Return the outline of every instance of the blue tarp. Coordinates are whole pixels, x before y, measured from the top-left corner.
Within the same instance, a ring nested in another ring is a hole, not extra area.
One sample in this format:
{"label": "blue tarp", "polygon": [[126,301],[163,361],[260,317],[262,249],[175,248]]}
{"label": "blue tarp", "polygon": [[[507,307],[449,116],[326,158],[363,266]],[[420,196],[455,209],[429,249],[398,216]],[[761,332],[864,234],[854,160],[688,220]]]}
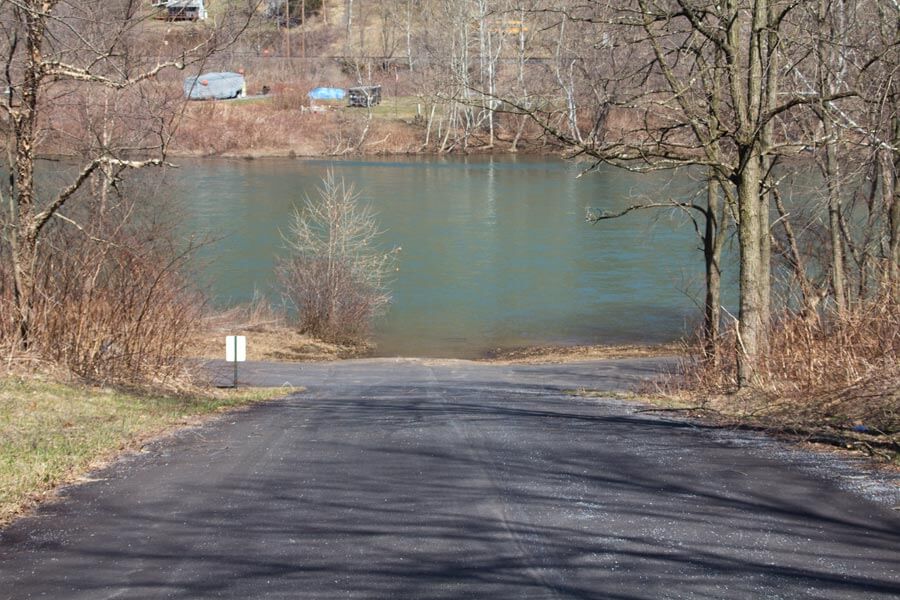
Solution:
{"label": "blue tarp", "polygon": [[236,98],[244,93],[245,83],[243,75],[231,72],[206,73],[195,77],[189,77],[184,80],[184,95],[190,99],[223,99]]}
{"label": "blue tarp", "polygon": [[346,93],[344,89],[323,87],[319,87],[312,90],[308,93],[308,97],[314,100],[340,100],[344,99]]}

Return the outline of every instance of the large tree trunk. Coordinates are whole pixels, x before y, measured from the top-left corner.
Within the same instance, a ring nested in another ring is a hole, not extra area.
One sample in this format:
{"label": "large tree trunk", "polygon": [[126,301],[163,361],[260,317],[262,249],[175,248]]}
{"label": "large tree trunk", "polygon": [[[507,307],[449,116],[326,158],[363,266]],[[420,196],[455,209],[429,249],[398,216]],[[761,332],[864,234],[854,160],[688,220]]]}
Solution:
{"label": "large tree trunk", "polygon": [[[763,117],[773,112],[779,102],[779,86],[781,74],[780,63],[779,37],[776,24],[781,17],[777,8],[767,0],[757,0],[758,4],[754,18],[756,32],[754,38],[759,48],[758,55],[753,52],[753,44],[751,44],[751,71],[765,73],[764,87],[756,92],[760,99],[759,116],[753,120],[763,119],[759,143],[761,173],[760,177],[759,214],[760,258],[760,327],[759,352],[765,352],[768,346],[772,317],[771,265],[772,241],[770,216],[774,191],[769,180],[774,158],[769,153],[774,145],[775,137],[773,119]],[[749,89],[754,90],[754,84],[750,83]],[[758,67],[753,65],[758,62]]]}
{"label": "large tree trunk", "polygon": [[752,384],[755,378],[763,327],[762,314],[764,307],[762,303],[763,276],[760,225],[761,162],[754,148],[745,148],[742,153],[749,154],[743,170],[739,175],[738,192],[739,214],[740,222],[738,228],[740,255],[740,308],[738,330],[738,385],[742,388]]}
{"label": "large tree trunk", "polygon": [[[774,105],[777,79],[771,71],[776,65],[769,62],[774,53],[769,27],[773,17],[767,0],[755,0],[752,4],[751,26],[746,67],[731,74],[732,98],[737,102],[736,116],[738,120],[738,168],[735,177],[737,183],[739,223],[738,230],[740,253],[740,307],[737,345],[738,386],[743,388],[753,384],[756,380],[759,357],[766,344],[770,309],[770,264],[771,244],[769,228],[768,193],[762,186],[769,160],[765,154],[771,146],[772,127],[770,121],[763,122],[762,117]],[[736,40],[736,30],[730,30],[731,47],[740,47]],[[737,82],[743,82],[746,87],[742,90]],[[762,124],[762,132],[757,129]]]}
{"label": "large tree trunk", "polygon": [[33,320],[37,247],[37,230],[35,222],[35,200],[34,177],[37,107],[37,95],[40,84],[42,57],[41,45],[44,29],[42,19],[29,10],[26,14],[27,29],[25,63],[23,70],[22,105],[12,119],[15,138],[14,197],[16,208],[16,222],[11,248],[14,276],[14,297],[18,319],[19,345],[26,350],[30,342]]}
{"label": "large tree trunk", "polygon": [[18,323],[19,346],[24,350],[29,348],[32,329],[34,302],[36,254],[34,245],[21,241],[17,233],[15,243],[13,247],[12,254],[14,277],[14,298]]}
{"label": "large tree trunk", "polygon": [[[895,149],[889,154],[887,153],[882,163],[883,173],[882,185],[888,214],[889,239],[888,252],[888,277],[896,298],[900,299],[900,184],[898,184],[898,176],[900,176],[900,151]],[[893,121],[893,139],[896,141],[900,140],[900,116],[894,116]]]}
{"label": "large tree trunk", "polygon": [[760,159],[760,168],[758,200],[758,226],[760,265],[758,289],[759,301],[758,353],[764,352],[768,346],[769,331],[771,322],[771,305],[772,301],[771,286],[771,256],[772,246],[770,220],[770,210],[772,193],[770,189],[763,189],[763,179],[768,171],[771,159],[767,157]]}

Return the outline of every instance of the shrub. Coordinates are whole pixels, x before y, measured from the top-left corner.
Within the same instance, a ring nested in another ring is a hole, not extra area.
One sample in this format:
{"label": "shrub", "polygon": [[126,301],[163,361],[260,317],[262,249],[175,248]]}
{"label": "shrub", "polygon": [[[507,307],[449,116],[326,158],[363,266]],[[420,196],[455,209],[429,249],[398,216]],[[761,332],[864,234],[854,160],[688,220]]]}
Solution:
{"label": "shrub", "polygon": [[386,252],[379,249],[376,243],[380,235],[374,214],[369,207],[360,205],[359,198],[352,185],[346,186],[343,180],[336,181],[333,172],[328,171],[317,199],[307,198],[302,207],[295,207],[292,224],[284,237],[290,255],[278,264],[278,278],[289,301],[296,307],[298,324],[300,330],[328,342],[360,344],[369,336],[374,319],[386,310],[391,300],[387,285],[389,274],[392,270],[397,250]]}
{"label": "shrub", "polygon": [[[782,428],[816,429],[823,426],[844,429],[860,426],[889,435],[900,433],[900,303],[895,292],[885,288],[876,296],[859,300],[840,315],[829,310],[809,316],[790,310],[783,311],[770,331],[767,352],[760,359],[753,388],[741,397],[731,396],[723,401],[734,405],[741,412]],[[699,342],[690,346],[683,377],[675,385],[702,399],[736,390],[736,342],[733,329],[719,340],[719,362],[712,365]]]}
{"label": "shrub", "polygon": [[[177,387],[185,382],[187,372],[183,349],[198,325],[203,304],[186,271],[195,243],[178,241],[173,210],[162,200],[116,193],[113,189],[100,190],[96,187],[77,204],[82,208],[52,222],[38,256],[37,285],[29,352],[32,357],[57,365],[90,382]],[[17,335],[10,261],[0,261],[0,347],[16,354]],[[10,252],[8,244],[3,242],[0,255]]]}

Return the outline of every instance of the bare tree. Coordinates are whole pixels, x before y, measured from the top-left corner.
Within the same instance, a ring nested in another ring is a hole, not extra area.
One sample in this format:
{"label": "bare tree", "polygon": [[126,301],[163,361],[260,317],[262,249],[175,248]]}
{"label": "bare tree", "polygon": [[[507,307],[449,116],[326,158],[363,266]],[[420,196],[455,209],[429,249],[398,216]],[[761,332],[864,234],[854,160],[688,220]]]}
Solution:
{"label": "bare tree", "polygon": [[155,96],[167,70],[181,70],[192,64],[200,64],[213,53],[234,41],[256,8],[250,4],[245,11],[230,11],[220,24],[198,26],[189,45],[153,53],[145,50],[158,45],[162,30],[145,27],[149,16],[143,4],[130,0],[102,3],[91,0],[64,2],[57,0],[25,0],[0,4],[0,55],[4,56],[3,75],[8,91],[0,107],[7,123],[9,183],[2,191],[8,212],[3,238],[13,266],[13,292],[19,341],[21,347],[29,347],[33,326],[39,247],[49,225],[94,177],[101,176],[105,185],[114,186],[125,171],[163,164],[179,111],[156,112],[152,107],[132,124],[125,118],[117,124],[133,134],[123,146],[116,143],[122,138],[112,134],[93,140],[88,153],[77,157],[81,164],[75,175],[53,191],[39,190],[36,184],[36,164],[41,153],[58,153],[60,148],[46,146],[55,114],[64,109],[66,98],[126,97],[137,108]]}
{"label": "bare tree", "polygon": [[710,171],[737,223],[740,257],[740,312],[737,336],[738,382],[742,387],[753,382],[756,361],[764,350],[770,318],[770,199],[773,158],[796,152],[812,141],[791,138],[775,126],[809,105],[830,105],[855,94],[848,90],[827,93],[794,89],[784,85],[785,74],[792,65],[783,36],[799,27],[798,7],[804,3],[775,0],[733,0],[722,2],[675,0],[638,0],[612,5],[590,2],[566,12],[568,20],[593,25],[595,45],[607,35],[616,36],[618,71],[595,74],[594,89],[607,95],[596,97],[617,120],[586,139],[572,133],[571,116],[564,127],[556,126],[556,107],[542,111],[517,107],[577,154],[640,172],[691,165]]}
{"label": "bare tree", "polygon": [[881,209],[887,218],[882,220],[884,229],[878,253],[887,264],[885,275],[887,281],[893,288],[894,298],[900,301],[900,46],[896,43],[900,32],[900,3],[894,0],[882,0],[875,3],[878,26],[874,30],[873,55],[880,58],[873,68],[867,70],[870,95],[868,127],[870,144],[873,148],[881,186]]}
{"label": "bare tree", "polygon": [[375,318],[386,310],[390,301],[388,283],[398,250],[384,251],[377,246],[380,234],[374,214],[368,206],[362,206],[353,187],[335,179],[333,172],[329,171],[323,181],[317,198],[307,197],[303,205],[296,207],[291,227],[283,235],[289,256],[279,263],[278,276],[287,297],[297,309],[300,329],[324,340],[342,343],[360,343],[365,341]]}
{"label": "bare tree", "polygon": [[684,211],[691,220],[702,245],[705,266],[704,277],[705,288],[704,301],[704,317],[702,329],[706,359],[714,365],[718,363],[719,338],[721,334],[721,297],[722,253],[729,229],[728,224],[729,217],[727,208],[721,197],[720,185],[714,173],[709,172],[699,194],[704,197],[690,200],[645,201],[630,205],[624,209],[613,213],[588,209],[587,220],[594,223],[621,217],[635,211],[662,209],[676,209]]}

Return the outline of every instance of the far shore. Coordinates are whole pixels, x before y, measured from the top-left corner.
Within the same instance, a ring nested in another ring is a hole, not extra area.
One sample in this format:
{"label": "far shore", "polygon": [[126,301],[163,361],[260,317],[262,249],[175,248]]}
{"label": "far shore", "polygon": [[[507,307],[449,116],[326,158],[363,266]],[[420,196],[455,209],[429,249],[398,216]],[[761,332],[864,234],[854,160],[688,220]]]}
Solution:
{"label": "far shore", "polygon": [[[174,149],[166,152],[166,158],[179,159],[226,159],[230,160],[301,159],[320,160],[401,157],[443,157],[514,156],[541,157],[561,159],[566,158],[562,152],[536,148],[521,149],[513,151],[496,146],[492,148],[472,148],[465,152],[457,151],[440,153],[433,150],[422,150],[398,149],[387,151],[332,153],[300,148],[252,148],[219,152],[208,152],[197,150]],[[42,153],[39,157],[43,160],[62,161],[76,161],[80,157],[73,154]],[[131,157],[135,159],[150,159],[156,156],[147,155]]]}
{"label": "far shore", "polygon": [[495,147],[491,149],[471,149],[465,152],[457,151],[440,153],[432,150],[420,150],[398,149],[391,151],[382,150],[374,152],[328,153],[280,148],[270,148],[214,152],[176,150],[168,152],[167,156],[173,158],[214,159],[239,159],[248,160],[274,158],[307,159],[317,159],[321,160],[340,159],[415,156],[421,157],[521,156],[556,158],[565,158],[561,152],[532,149],[511,151],[506,149]]}

